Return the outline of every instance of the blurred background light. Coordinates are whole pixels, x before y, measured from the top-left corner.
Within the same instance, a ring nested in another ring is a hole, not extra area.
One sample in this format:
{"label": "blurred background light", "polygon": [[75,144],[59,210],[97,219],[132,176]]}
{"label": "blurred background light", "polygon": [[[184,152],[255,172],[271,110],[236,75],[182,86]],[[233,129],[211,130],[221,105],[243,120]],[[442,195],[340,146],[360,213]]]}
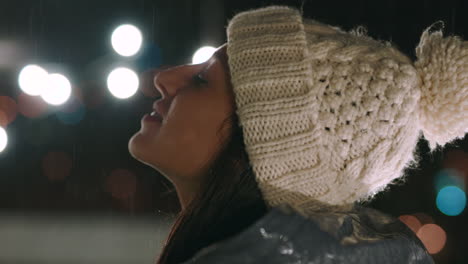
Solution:
{"label": "blurred background light", "polygon": [[109,175],[106,179],[104,188],[108,192],[115,198],[123,200],[129,198],[134,195],[136,191],[137,179],[134,173],[126,169],[114,169]]}
{"label": "blurred background light", "polygon": [[8,96],[0,96],[0,126],[1,126],[5,127],[16,119],[17,113],[17,105],[15,101],[15,100]]}
{"label": "blurred background light", "polygon": [[[23,43],[12,38],[2,38],[0,41],[0,68],[5,68],[10,67],[16,65],[18,61],[27,60],[27,54],[28,54],[26,45]],[[1,24],[5,25],[6,21]]]}
{"label": "blurred background light", "polygon": [[466,195],[464,191],[459,188],[455,186],[446,186],[439,191],[436,198],[436,203],[437,207],[440,211],[446,215],[451,216],[455,216],[460,214],[464,209],[466,205]]}
{"label": "blurred background light", "polygon": [[[160,245],[163,245],[173,222],[154,213],[139,217],[104,213],[98,214],[72,212],[68,213],[63,212],[55,213],[41,211],[37,212],[12,211],[14,212],[1,212],[0,219],[1,233],[3,238],[8,238],[8,243],[3,242],[0,251],[3,264],[44,264],[109,263],[127,264],[142,263],[152,263],[159,252]],[[29,249],[27,254],[25,248]]]}
{"label": "blurred background light", "polygon": [[124,56],[132,56],[136,54],[140,50],[142,43],[142,35],[139,29],[132,25],[126,24],[120,26],[116,28],[112,34],[111,38],[111,42],[114,49],[119,55]]}
{"label": "blurred background light", "polygon": [[21,70],[19,74],[18,81],[19,86],[23,92],[27,94],[32,96],[36,96],[41,95],[42,91],[47,86],[48,80],[48,74],[46,70],[37,65],[27,65]]}
{"label": "blurred background light", "polygon": [[402,215],[398,217],[400,221],[401,221],[405,224],[415,233],[417,233],[419,229],[422,225],[418,218],[412,215]]}
{"label": "blurred background light", "polygon": [[72,160],[68,154],[64,152],[53,151],[47,153],[44,157],[42,161],[42,169],[45,176],[51,181],[58,181],[63,180],[70,175],[73,164]]}
{"label": "blurred background light", "polygon": [[209,46],[205,46],[203,47],[198,49],[194,54],[192,58],[192,62],[193,64],[197,64],[202,63],[208,60],[213,54],[216,50],[216,48]]}
{"label": "blurred background light", "polygon": [[418,231],[417,234],[418,238],[422,241],[424,245],[430,254],[435,254],[439,252],[444,248],[446,241],[447,237],[446,236],[446,232],[439,226],[435,224],[425,224],[427,225],[423,225]]}
{"label": "blurred background light", "polygon": [[48,108],[48,106],[46,102],[39,97],[35,96],[31,96],[24,93],[20,93],[17,100],[18,102],[18,111],[23,115],[30,118],[37,118],[42,116],[47,112]]}
{"label": "blurred background light", "polygon": [[[8,122],[8,118],[5,112],[1,110],[0,111],[0,126],[5,127],[6,127]],[[0,106],[1,108],[1,104]]]}
{"label": "blurred background light", "polygon": [[71,85],[68,79],[62,74],[55,73],[53,74],[49,74],[48,79],[48,84],[41,94],[43,100],[52,105],[60,105],[66,102],[69,98],[71,94]]}
{"label": "blurred background light", "polygon": [[117,68],[112,71],[109,75],[107,79],[107,84],[108,88],[112,95],[120,99],[125,99],[130,97],[134,95],[138,89],[139,83],[139,79],[137,74],[133,71],[127,68]]}
{"label": "blurred background light", "polygon": [[6,131],[3,127],[0,126],[0,153],[4,151],[3,150],[6,148],[8,141],[8,139]]}
{"label": "blurred background light", "polygon": [[449,169],[443,169],[437,172],[434,179],[434,185],[436,192],[438,192],[443,188],[447,186],[455,186],[461,189],[461,190],[465,190],[465,180],[461,173],[457,170],[452,168],[447,168]]}
{"label": "blurred background light", "polygon": [[454,169],[465,178],[467,178],[468,176],[468,154],[466,150],[460,149],[452,149],[446,153],[444,161],[443,160],[444,167],[448,168],[452,168]]}

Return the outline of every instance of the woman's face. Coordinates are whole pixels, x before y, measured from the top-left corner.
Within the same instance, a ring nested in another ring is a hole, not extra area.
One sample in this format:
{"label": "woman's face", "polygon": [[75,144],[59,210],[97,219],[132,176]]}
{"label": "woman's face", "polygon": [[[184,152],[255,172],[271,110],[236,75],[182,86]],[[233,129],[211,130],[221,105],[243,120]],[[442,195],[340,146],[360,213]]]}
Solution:
{"label": "woman's face", "polygon": [[[176,185],[184,183],[188,184],[199,181],[201,176],[205,173],[205,169],[220,150],[221,144],[230,134],[229,126],[218,135],[218,131],[222,126],[223,121],[233,113],[235,106],[234,96],[231,85],[227,63],[226,46],[222,45],[209,60],[203,63],[183,65],[167,69],[158,73],[154,79],[155,88],[164,96],[155,102],[153,109],[158,104],[158,110],[164,119],[161,123],[150,118],[143,118],[141,122],[141,129],[130,139],[129,150],[133,157],[159,171]],[[154,111],[148,108],[148,112]]]}

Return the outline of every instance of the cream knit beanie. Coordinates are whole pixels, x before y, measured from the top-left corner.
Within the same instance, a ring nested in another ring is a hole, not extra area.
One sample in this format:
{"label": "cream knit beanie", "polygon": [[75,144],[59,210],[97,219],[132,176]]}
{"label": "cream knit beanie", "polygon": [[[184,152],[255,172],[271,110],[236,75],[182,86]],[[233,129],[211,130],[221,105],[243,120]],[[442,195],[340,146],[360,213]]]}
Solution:
{"label": "cream knit beanie", "polygon": [[369,199],[403,174],[404,168],[417,163],[413,153],[421,131],[432,149],[465,135],[468,131],[468,43],[457,37],[443,38],[441,31],[430,32],[431,27],[425,31],[416,50],[418,59],[415,63],[389,44],[380,42],[355,31],[349,32],[308,19],[304,19],[298,10],[280,6],[272,6],[238,14],[230,22],[227,29],[228,39],[227,51],[239,122],[243,130],[245,147],[259,186],[267,203],[271,206],[286,204],[295,208],[304,209],[319,204],[342,206]]}

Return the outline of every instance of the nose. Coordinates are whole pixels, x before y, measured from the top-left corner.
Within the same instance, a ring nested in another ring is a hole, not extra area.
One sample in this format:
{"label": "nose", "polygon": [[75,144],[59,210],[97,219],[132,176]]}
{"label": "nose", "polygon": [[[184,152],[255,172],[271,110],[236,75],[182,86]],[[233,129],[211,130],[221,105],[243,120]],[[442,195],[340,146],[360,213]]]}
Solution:
{"label": "nose", "polygon": [[163,83],[163,79],[167,78],[166,77],[165,75],[167,74],[166,71],[172,67],[169,66],[167,66],[163,68],[159,68],[155,73],[153,80],[154,87],[155,87],[161,98],[162,99],[164,99],[168,97],[167,90],[166,91],[165,86]]}
{"label": "nose", "polygon": [[162,97],[162,99],[172,96],[178,89],[184,86],[184,76],[187,65],[172,67],[169,66],[164,69],[161,69],[155,74],[153,82],[155,87]]}
{"label": "nose", "polygon": [[170,68],[173,66],[165,65],[158,68],[154,68],[146,70],[141,73],[140,74],[140,86],[141,92],[145,95],[150,98],[156,98],[161,97],[160,91],[155,88],[155,84],[154,80],[156,75],[160,72],[164,70],[165,69]]}

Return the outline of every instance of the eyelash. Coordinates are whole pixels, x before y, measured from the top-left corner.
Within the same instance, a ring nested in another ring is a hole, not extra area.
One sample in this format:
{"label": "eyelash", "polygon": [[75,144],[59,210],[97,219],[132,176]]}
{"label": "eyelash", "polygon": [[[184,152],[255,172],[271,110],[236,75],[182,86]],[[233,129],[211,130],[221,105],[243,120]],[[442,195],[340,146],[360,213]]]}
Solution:
{"label": "eyelash", "polygon": [[202,74],[197,74],[192,77],[192,78],[195,84],[198,86],[205,84],[206,84],[209,82],[200,75]]}

